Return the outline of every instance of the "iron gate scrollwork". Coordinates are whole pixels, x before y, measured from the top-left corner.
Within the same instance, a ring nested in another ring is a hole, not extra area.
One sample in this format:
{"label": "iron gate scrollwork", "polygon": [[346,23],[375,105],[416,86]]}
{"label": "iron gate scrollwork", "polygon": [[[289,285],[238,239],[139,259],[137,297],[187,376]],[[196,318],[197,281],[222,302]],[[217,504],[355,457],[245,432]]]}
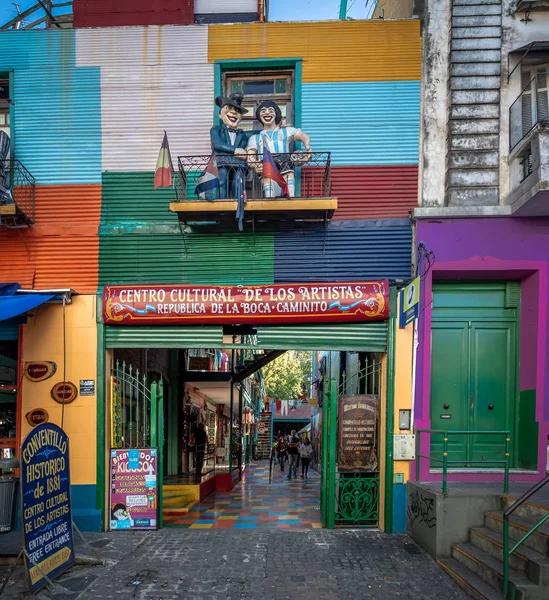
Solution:
{"label": "iron gate scrollwork", "polygon": [[335,520],[345,524],[377,526],[379,518],[379,473],[340,473],[337,478],[336,501],[336,511]]}

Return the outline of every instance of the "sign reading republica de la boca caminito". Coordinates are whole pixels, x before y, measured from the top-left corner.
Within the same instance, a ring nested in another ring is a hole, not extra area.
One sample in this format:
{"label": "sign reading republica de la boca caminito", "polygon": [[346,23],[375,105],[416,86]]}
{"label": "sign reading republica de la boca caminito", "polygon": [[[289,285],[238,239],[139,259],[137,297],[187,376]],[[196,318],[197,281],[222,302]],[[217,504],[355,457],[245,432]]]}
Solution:
{"label": "sign reading republica de la boca caminito", "polygon": [[387,319],[389,312],[389,287],[388,280],[333,283],[238,286],[127,286],[117,285],[105,286],[103,293],[103,316],[105,324],[130,325],[135,324],[208,323],[227,324],[252,323],[286,324],[291,323],[337,322],[361,322]]}
{"label": "sign reading republica de la boca caminito", "polygon": [[43,423],[32,430],[21,445],[21,463],[22,525],[26,560],[33,591],[36,592],[46,585],[47,581],[43,574],[52,579],[61,574],[74,563],[73,537],[70,494],[69,440],[65,432],[55,424]]}

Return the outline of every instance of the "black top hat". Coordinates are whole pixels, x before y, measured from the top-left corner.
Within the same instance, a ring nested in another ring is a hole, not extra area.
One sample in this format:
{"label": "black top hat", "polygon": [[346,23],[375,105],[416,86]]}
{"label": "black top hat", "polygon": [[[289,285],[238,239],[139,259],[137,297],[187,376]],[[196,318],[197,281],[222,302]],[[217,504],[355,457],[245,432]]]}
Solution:
{"label": "black top hat", "polygon": [[232,107],[239,111],[241,114],[245,114],[249,111],[241,105],[244,98],[242,94],[236,93],[231,93],[228,97],[220,96],[216,97],[215,101],[216,105],[221,108],[227,105]]}

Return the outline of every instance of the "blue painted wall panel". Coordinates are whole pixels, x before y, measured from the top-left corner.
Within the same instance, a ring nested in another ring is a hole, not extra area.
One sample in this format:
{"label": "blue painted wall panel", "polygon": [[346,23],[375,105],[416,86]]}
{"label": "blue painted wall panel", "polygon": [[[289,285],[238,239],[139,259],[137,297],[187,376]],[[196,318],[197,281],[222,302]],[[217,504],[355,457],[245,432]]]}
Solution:
{"label": "blue painted wall panel", "polygon": [[302,128],[310,135],[313,151],[332,151],[332,163],[336,165],[393,165],[414,164],[418,162],[420,103],[420,81],[384,81],[376,82],[315,83],[302,85]]}
{"label": "blue painted wall panel", "polygon": [[336,221],[329,224],[326,230],[322,224],[312,226],[279,230],[274,234],[275,243],[274,272],[275,283],[292,282],[321,282],[384,278],[395,279],[406,279],[410,277],[411,267],[412,232],[411,225],[408,219],[388,220]]}
{"label": "blue painted wall panel", "polygon": [[15,151],[14,156],[20,160],[36,179],[38,184],[101,183],[101,108],[99,67],[76,68],[75,63],[75,30],[56,31],[30,30],[26,31],[8,31],[0,33],[0,70],[13,70],[14,89],[12,95],[14,102],[14,120],[13,124]]}

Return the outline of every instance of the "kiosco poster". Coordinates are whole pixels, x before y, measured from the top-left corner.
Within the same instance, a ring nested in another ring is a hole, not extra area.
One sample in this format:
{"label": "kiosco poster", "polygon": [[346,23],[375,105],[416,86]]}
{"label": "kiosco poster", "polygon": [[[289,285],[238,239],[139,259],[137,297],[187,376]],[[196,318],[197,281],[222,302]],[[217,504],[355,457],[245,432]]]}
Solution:
{"label": "kiosco poster", "polygon": [[45,423],[34,428],[25,439],[21,447],[22,524],[25,550],[27,554],[27,564],[33,592],[40,590],[47,582],[43,574],[52,579],[61,574],[74,563],[73,537],[70,496],[69,440],[64,431],[55,424]]}
{"label": "kiosco poster", "polygon": [[111,454],[110,481],[110,530],[156,529],[157,525],[157,449],[112,449]]}

